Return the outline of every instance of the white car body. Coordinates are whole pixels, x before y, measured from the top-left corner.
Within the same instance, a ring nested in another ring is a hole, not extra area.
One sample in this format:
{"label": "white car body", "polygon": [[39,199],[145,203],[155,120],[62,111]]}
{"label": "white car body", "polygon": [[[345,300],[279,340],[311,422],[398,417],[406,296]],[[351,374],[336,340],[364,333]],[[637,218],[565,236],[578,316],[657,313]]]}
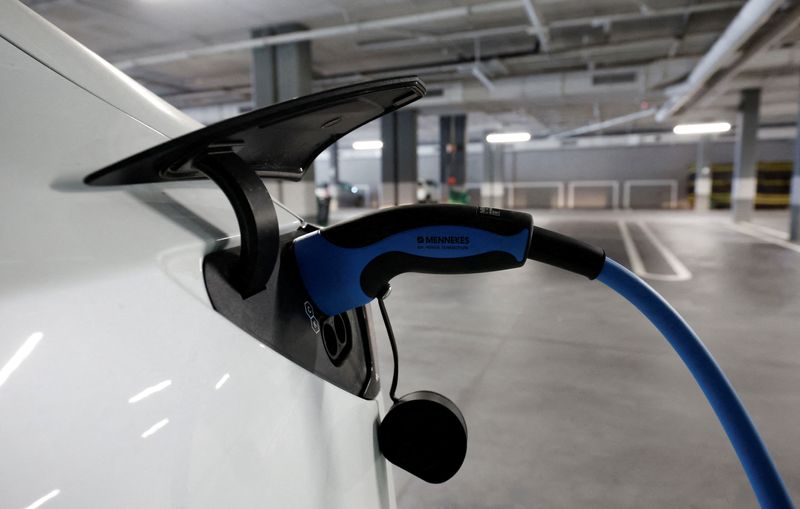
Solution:
{"label": "white car body", "polygon": [[[271,350],[214,311],[207,295],[201,267],[204,255],[224,243],[238,243],[238,225],[227,199],[211,182],[155,184],[99,189],[86,186],[81,180],[92,171],[202,126],[152,94],[18,2],[0,1],[0,198],[2,245],[0,260],[0,448],[4,467],[0,479],[0,507],[157,507],[386,508],[395,506],[391,472],[378,450],[375,429],[380,413],[380,398],[368,401],[337,388]],[[299,227],[298,218],[279,208],[282,233]]]}

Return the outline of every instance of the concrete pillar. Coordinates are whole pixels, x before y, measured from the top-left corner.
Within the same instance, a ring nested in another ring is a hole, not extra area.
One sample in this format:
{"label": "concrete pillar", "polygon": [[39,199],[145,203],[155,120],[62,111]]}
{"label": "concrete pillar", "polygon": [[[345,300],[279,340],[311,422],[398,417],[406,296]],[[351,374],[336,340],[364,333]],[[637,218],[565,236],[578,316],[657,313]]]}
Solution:
{"label": "concrete pillar", "polygon": [[694,207],[694,211],[706,211],[710,210],[711,206],[712,178],[710,157],[709,156],[711,141],[708,136],[702,136],[698,143],[697,152],[694,191],[695,200]]}
{"label": "concrete pillar", "polygon": [[797,131],[795,139],[795,148],[793,173],[791,183],[790,214],[790,226],[789,237],[791,241],[800,241],[800,103],[798,103],[797,126]]}
{"label": "concrete pillar", "polygon": [[329,149],[330,160],[330,164],[332,172],[332,182],[338,185],[340,181],[339,166],[339,158],[338,141],[332,144]]}
{"label": "concrete pillar", "polygon": [[483,167],[483,181],[481,185],[481,205],[491,207],[503,207],[505,159],[505,144],[493,144],[483,141]]}
{"label": "concrete pillar", "polygon": [[[252,99],[255,109],[309,94],[312,90],[311,47],[308,41],[256,48],[252,53]],[[318,211],[314,191],[314,174],[313,166],[307,169],[302,182],[278,182],[276,187],[270,186],[272,191],[278,193],[274,197],[286,205],[297,214],[312,219]],[[284,24],[257,29],[252,32],[252,37],[258,37],[302,30],[307,28],[297,24]]]}
{"label": "concrete pillar", "polygon": [[[282,44],[253,49],[252,61],[253,101],[256,108],[267,106],[312,93],[311,52],[310,41],[293,43]],[[252,37],[259,37],[303,30],[308,28],[299,24],[285,24],[257,29],[252,32]]]}
{"label": "concrete pillar", "polygon": [[381,116],[381,135],[383,143],[381,161],[382,173],[381,206],[416,203],[416,195],[418,171],[417,160],[417,112],[413,110],[403,110]]}
{"label": "concrete pillar", "polygon": [[442,200],[447,201],[450,187],[463,188],[466,181],[466,153],[467,141],[466,114],[459,115],[448,115],[440,117],[440,136],[439,140],[440,158],[440,181],[442,188]]}
{"label": "concrete pillar", "polygon": [[757,185],[757,141],[759,121],[760,89],[748,89],[741,92],[741,101],[737,118],[737,128],[734,161],[734,169],[731,201],[733,221],[737,222],[748,221],[752,218]]}

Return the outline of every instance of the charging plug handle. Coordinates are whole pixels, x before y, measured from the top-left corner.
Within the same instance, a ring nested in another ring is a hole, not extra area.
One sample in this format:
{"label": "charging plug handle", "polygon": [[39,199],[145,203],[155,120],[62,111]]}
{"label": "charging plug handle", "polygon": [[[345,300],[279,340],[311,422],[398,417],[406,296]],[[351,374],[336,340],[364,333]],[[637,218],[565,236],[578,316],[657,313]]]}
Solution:
{"label": "charging plug handle", "polygon": [[322,312],[332,315],[366,304],[381,293],[393,277],[408,272],[439,274],[457,274],[487,272],[520,267],[529,258],[595,279],[602,269],[605,259],[604,251],[577,240],[533,225],[533,218],[528,213],[483,207],[433,204],[395,207],[367,215],[308,234],[295,240],[294,250],[303,281],[313,301]]}
{"label": "charging plug handle", "polygon": [[438,274],[456,274],[486,272],[519,267],[525,263],[533,228],[533,220],[530,214],[514,211],[458,205],[409,205],[384,210],[320,230],[296,239],[294,248],[302,278],[311,297],[322,312],[331,315],[366,304],[379,295],[393,277],[406,272]]}

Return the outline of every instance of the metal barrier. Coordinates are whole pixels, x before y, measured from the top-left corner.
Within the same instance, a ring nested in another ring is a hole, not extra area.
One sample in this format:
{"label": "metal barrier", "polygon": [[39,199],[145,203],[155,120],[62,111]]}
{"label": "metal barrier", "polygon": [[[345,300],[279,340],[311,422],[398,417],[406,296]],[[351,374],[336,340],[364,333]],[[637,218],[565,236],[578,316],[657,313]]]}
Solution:
{"label": "metal barrier", "polygon": [[581,181],[571,181],[567,183],[567,208],[571,209],[575,208],[575,189],[579,187],[609,187],[611,190],[611,209],[617,209],[619,202],[619,182],[615,180],[583,180]]}
{"label": "metal barrier", "polygon": [[665,186],[669,187],[670,199],[670,204],[669,208],[677,208],[678,196],[678,181],[675,179],[634,179],[624,181],[623,185],[622,206],[625,209],[631,209],[631,196],[633,187],[661,187]]}
{"label": "metal barrier", "polygon": [[464,186],[465,190],[472,196],[472,202],[481,204],[485,206],[500,206],[514,208],[544,208],[536,205],[532,206],[529,202],[518,199],[517,191],[532,189],[551,189],[555,194],[555,206],[548,208],[565,208],[572,209],[581,206],[580,200],[576,198],[576,189],[585,188],[605,188],[610,190],[610,201],[606,202],[610,209],[632,209],[631,203],[635,188],[650,187],[660,187],[667,188],[669,193],[668,208],[673,209],[678,207],[678,190],[679,183],[677,179],[632,179],[623,181],[611,180],[548,181],[530,182],[483,183],[471,182]]}
{"label": "metal barrier", "polygon": [[[508,195],[508,205],[513,208],[517,206],[515,191],[518,189],[555,189],[557,194],[556,199],[556,208],[564,208],[565,204],[565,183],[561,181],[544,181],[540,182],[511,182],[506,184],[506,187]],[[530,208],[526,202],[525,208]]]}

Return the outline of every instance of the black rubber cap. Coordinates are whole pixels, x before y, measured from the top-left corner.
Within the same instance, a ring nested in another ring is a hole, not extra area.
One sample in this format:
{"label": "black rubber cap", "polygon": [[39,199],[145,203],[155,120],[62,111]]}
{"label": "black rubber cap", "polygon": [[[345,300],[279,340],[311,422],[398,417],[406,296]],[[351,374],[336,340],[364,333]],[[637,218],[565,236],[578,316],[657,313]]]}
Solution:
{"label": "black rubber cap", "polygon": [[402,397],[388,412],[378,428],[378,439],[381,453],[393,464],[429,483],[438,484],[447,481],[457,473],[465,459],[467,447],[467,428],[462,414],[452,401],[442,395],[428,391],[418,391]]}

